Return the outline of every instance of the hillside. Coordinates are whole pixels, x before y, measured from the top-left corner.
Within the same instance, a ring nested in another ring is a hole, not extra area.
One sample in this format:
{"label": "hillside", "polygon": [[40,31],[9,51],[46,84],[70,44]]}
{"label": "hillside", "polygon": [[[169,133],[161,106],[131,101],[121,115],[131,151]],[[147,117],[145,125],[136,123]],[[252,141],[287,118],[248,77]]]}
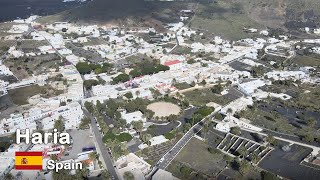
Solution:
{"label": "hillside", "polygon": [[320,9],[320,5],[319,1],[315,0],[272,0],[268,1],[258,0],[235,0],[236,3],[242,4],[246,12],[250,18],[268,26],[277,28],[283,25],[289,29],[299,28],[308,26],[311,27],[319,25]]}
{"label": "hillside", "polygon": [[278,29],[282,29],[282,31],[296,31],[300,28],[309,27],[319,27],[320,5],[317,0],[270,0],[266,1],[262,0],[215,0],[213,3],[201,4],[198,9],[196,15],[191,24],[192,27],[201,29],[221,35],[229,39],[233,39],[235,40],[249,36],[241,30],[245,27],[266,28]]}
{"label": "hillside", "polygon": [[[192,27],[209,31],[211,33],[220,34],[230,39],[238,39],[247,36],[241,30],[245,27],[270,28],[276,29],[280,28],[286,31],[296,30],[303,27],[315,27],[319,26],[320,8],[320,4],[315,0],[222,0],[196,0],[193,2],[154,2],[142,0],[96,0],[86,5],[65,11],[56,15],[42,18],[41,22],[63,21],[67,21],[79,23],[96,23],[108,25],[135,26],[152,26],[162,30],[163,23],[178,21],[177,13],[182,9],[194,9],[198,7],[195,17],[191,23]],[[195,2],[200,3],[197,7]]]}
{"label": "hillside", "polygon": [[40,20],[42,22],[65,21],[80,23],[89,23],[108,24],[113,25],[136,26],[162,26],[162,23],[169,22],[178,21],[179,17],[175,15],[180,9],[185,8],[191,8],[195,3],[187,3],[165,2],[153,2],[141,0],[94,0],[94,1],[84,6],[79,7],[69,10],[63,12],[52,16],[45,17]]}

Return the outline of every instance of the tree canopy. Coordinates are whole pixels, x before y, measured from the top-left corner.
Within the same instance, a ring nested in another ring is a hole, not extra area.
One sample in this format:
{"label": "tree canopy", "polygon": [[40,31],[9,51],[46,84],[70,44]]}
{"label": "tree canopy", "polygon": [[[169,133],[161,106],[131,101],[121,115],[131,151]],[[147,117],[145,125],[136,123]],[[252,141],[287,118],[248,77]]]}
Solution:
{"label": "tree canopy", "polygon": [[113,84],[117,84],[121,82],[125,82],[130,80],[130,79],[129,75],[125,74],[121,73],[123,74],[120,74],[117,76],[113,78]]}
{"label": "tree canopy", "polygon": [[59,118],[59,119],[55,121],[54,125],[54,129],[57,129],[58,132],[63,132],[65,128],[64,123],[62,119],[63,118]]}
{"label": "tree canopy", "polygon": [[110,72],[113,67],[113,65],[109,63],[103,63],[102,65],[98,64],[96,64],[85,62],[78,62],[76,65],[76,67],[80,74],[88,74],[92,72],[93,71],[97,74],[108,72]]}

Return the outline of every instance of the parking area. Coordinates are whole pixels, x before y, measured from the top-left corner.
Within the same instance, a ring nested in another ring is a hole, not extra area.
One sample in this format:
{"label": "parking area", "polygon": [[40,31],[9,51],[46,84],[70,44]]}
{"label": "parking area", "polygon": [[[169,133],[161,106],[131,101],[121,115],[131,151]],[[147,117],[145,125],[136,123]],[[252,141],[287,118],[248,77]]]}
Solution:
{"label": "parking area", "polygon": [[[86,130],[73,130],[69,132],[73,142],[72,146],[70,146],[69,151],[66,151],[66,152],[62,158],[62,160],[73,159],[77,158],[77,155],[82,152],[82,148],[85,147],[94,146],[94,142],[93,137],[89,129],[84,129]],[[67,155],[68,154],[70,155]]]}

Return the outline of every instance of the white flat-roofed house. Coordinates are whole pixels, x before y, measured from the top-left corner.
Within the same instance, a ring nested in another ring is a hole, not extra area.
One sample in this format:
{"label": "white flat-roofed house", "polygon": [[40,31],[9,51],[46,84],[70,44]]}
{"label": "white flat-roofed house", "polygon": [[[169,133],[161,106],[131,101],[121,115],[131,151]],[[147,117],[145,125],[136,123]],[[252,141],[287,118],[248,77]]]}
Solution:
{"label": "white flat-roofed house", "polygon": [[247,95],[250,95],[255,92],[258,88],[263,86],[266,85],[266,82],[261,80],[262,79],[258,79],[256,80],[244,83],[238,85],[238,89],[242,92]]}
{"label": "white flat-roofed house", "polygon": [[218,82],[219,80],[226,81],[230,81],[234,83],[238,83],[239,79],[243,78],[247,78],[251,77],[251,76],[250,72],[244,71],[236,71],[232,72],[226,71],[222,71],[224,72],[210,73],[210,75],[206,81],[209,82]]}
{"label": "white flat-roofed house", "polygon": [[121,114],[121,118],[125,120],[126,120],[127,124],[130,124],[135,121],[141,121],[145,123],[146,122],[146,118],[143,115],[141,111],[137,111],[130,113],[125,112],[127,111],[122,111]]}
{"label": "white flat-roofed house", "polygon": [[107,96],[109,98],[117,98],[119,93],[119,91],[115,89],[115,86],[109,85],[97,85],[92,87],[92,91],[93,95],[98,96]]}
{"label": "white flat-roofed house", "polygon": [[73,129],[77,128],[83,116],[83,112],[79,103],[75,102],[69,104],[65,106],[62,106],[57,109],[53,110],[44,110],[37,108],[33,108],[26,112],[22,114],[11,114],[9,119],[2,119],[0,126],[0,134],[14,133],[18,129],[29,129],[32,131],[37,129],[36,120],[43,120],[42,122],[45,130],[53,128],[52,123],[54,123],[51,119],[58,119],[61,115],[64,120],[66,129]]}
{"label": "white flat-roofed house", "polygon": [[30,129],[32,132],[32,130],[36,130],[36,126],[37,127],[35,122],[28,119],[25,119],[22,114],[10,114],[10,118],[6,119],[3,119],[0,124],[0,134],[5,134],[14,133],[18,128],[23,129]]}
{"label": "white flat-roofed house", "polygon": [[156,89],[162,94],[166,94],[176,92],[179,90],[177,88],[169,84],[163,83],[160,84],[158,84],[155,86],[155,90]]}
{"label": "white flat-roofed house", "polygon": [[17,25],[12,25],[11,29],[7,32],[10,33],[14,33],[21,34],[28,31],[29,30],[29,26],[26,24],[19,24]]}
{"label": "white flat-roofed house", "polygon": [[305,72],[301,71],[274,71],[270,72],[267,72],[265,75],[269,78],[273,78],[275,80],[286,80],[290,79],[295,80],[300,80],[305,79],[309,77]]}
{"label": "white flat-roofed house", "polygon": [[158,135],[160,136],[156,136],[152,138],[148,141],[150,141],[150,146],[152,146],[156,145],[161,144],[168,141],[168,139],[167,139],[162,135]]}
{"label": "white flat-roofed house", "polygon": [[149,164],[139,157],[132,153],[130,153],[126,156],[123,156],[118,159],[115,163],[116,167],[118,171],[121,176],[126,172],[128,171],[133,173],[134,177],[136,180],[140,180],[145,179],[145,174],[146,176],[151,169],[151,168],[150,164]]}
{"label": "white flat-roofed house", "polygon": [[87,37],[78,37],[77,39],[73,40],[73,42],[80,43],[84,43],[88,42],[88,41]]}
{"label": "white flat-roofed house", "polygon": [[65,128],[68,129],[74,129],[78,128],[82,118],[83,118],[83,112],[81,106],[78,102],[74,102],[74,103],[67,104],[66,106],[62,106],[57,109],[53,112],[51,116],[45,118],[41,121],[44,130],[48,130],[53,128],[55,121],[59,119],[61,115],[63,122],[64,120]]}
{"label": "white flat-roofed house", "polygon": [[73,64],[74,65],[76,65],[78,62],[86,60],[84,59],[86,58],[75,56],[77,55],[72,54],[67,56],[66,55],[66,60]]}
{"label": "white flat-roofed house", "polygon": [[58,49],[58,52],[62,55],[71,55],[72,54],[72,50],[65,48],[60,48],[62,49]]}
{"label": "white flat-roofed house", "polygon": [[1,65],[1,61],[0,64],[0,74],[3,75],[8,75],[6,76],[10,75],[14,75],[13,74],[10,70],[9,68],[4,65]]}
{"label": "white flat-roofed house", "polygon": [[215,128],[220,131],[225,132],[230,132],[230,128],[229,123],[225,122],[219,122],[216,126]]}
{"label": "white flat-roofed house", "polygon": [[11,56],[16,58],[24,56],[24,52],[23,52],[19,50],[17,50],[15,46],[13,46],[9,48],[8,52]]}
{"label": "white flat-roofed house", "polygon": [[232,110],[232,114],[237,113],[235,112],[240,112],[242,110],[246,109],[248,105],[253,105],[253,101],[251,97],[242,97],[232,102],[226,106],[221,109],[220,113],[226,115],[230,115],[227,113],[228,109],[231,109]]}
{"label": "white flat-roofed house", "polygon": [[39,49],[41,53],[45,54],[49,53],[50,54],[56,53],[55,49],[51,46],[47,45],[49,46],[39,46],[38,49]]}
{"label": "white flat-roofed house", "polygon": [[77,101],[81,101],[84,97],[83,86],[83,80],[80,74],[75,67],[76,66],[70,65],[68,65],[61,68],[61,73],[65,79],[66,78],[68,80],[68,84],[67,93],[61,95],[58,97],[62,100],[61,101],[67,102],[67,100]]}

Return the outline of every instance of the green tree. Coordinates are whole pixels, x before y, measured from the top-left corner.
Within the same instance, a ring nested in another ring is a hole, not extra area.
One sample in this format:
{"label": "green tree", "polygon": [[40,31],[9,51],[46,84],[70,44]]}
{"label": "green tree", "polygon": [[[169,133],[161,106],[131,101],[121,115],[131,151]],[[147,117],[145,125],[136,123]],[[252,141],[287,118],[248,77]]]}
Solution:
{"label": "green tree", "polygon": [[247,151],[245,148],[246,147],[241,146],[237,151],[240,156],[242,156],[243,159],[245,159],[247,155],[248,152]]}
{"label": "green tree", "polygon": [[142,134],[141,137],[142,141],[148,144],[148,145],[151,143],[149,142],[152,137],[151,134]]}
{"label": "green tree", "polygon": [[95,86],[99,84],[100,83],[96,80],[91,79],[89,80],[85,80],[83,83],[84,87],[88,90],[92,88],[92,86]]}
{"label": "green tree", "polygon": [[304,141],[309,142],[313,142],[314,141],[314,137],[312,133],[306,133],[303,139]]}
{"label": "green tree", "polygon": [[185,133],[192,127],[190,123],[185,123],[183,126],[183,132]]}
{"label": "green tree", "polygon": [[133,174],[134,173],[129,172],[131,171],[127,171],[123,173],[125,174],[123,176],[124,180],[134,180],[135,178]]}
{"label": "green tree", "polygon": [[182,165],[180,169],[180,171],[183,176],[184,177],[188,177],[190,175],[191,171],[192,170],[188,167],[184,165]]}
{"label": "green tree", "polygon": [[251,166],[249,162],[245,160],[242,160],[240,163],[239,172],[243,175],[247,174],[250,169],[250,165]]}
{"label": "green tree", "polygon": [[54,129],[57,129],[58,132],[63,132],[65,128],[64,123],[61,117],[59,117],[59,119],[55,121],[54,125]]}
{"label": "green tree", "polygon": [[276,144],[276,140],[272,135],[268,135],[266,139],[266,140],[269,144],[274,145]]}
{"label": "green tree", "polygon": [[216,94],[221,94],[221,93],[223,90],[223,86],[219,83],[220,84],[216,85],[210,89],[212,90],[211,91]]}
{"label": "green tree", "polygon": [[205,123],[203,127],[204,137],[204,139],[205,141],[209,130],[209,126],[208,123]]}
{"label": "green tree", "polygon": [[103,105],[98,99],[96,103],[96,108],[99,113],[101,113],[106,110],[104,103]]}
{"label": "green tree", "polygon": [[277,177],[278,176],[274,174],[267,171],[261,171],[260,175],[261,173],[261,180],[281,180],[281,179]]}
{"label": "green tree", "polygon": [[236,126],[237,127],[232,127],[230,130],[231,133],[236,135],[240,135],[241,134],[241,130],[240,127]]}
{"label": "green tree", "polygon": [[90,66],[87,62],[78,62],[76,65],[76,67],[79,73],[82,74],[89,74],[92,70]]}
{"label": "green tree", "polygon": [[93,104],[87,101],[84,103],[85,108],[91,113],[95,112],[94,111],[94,109]]}
{"label": "green tree", "polygon": [[14,180],[15,178],[11,173],[7,173],[4,178],[4,180]]}
{"label": "green tree", "polygon": [[52,172],[52,176],[53,180],[63,180],[61,179],[66,180],[74,180],[74,177],[70,174],[70,170],[63,169],[61,170],[57,171],[59,172],[53,171]]}
{"label": "green tree", "polygon": [[95,152],[93,152],[89,154],[89,156],[90,160],[94,161],[97,160],[97,153]]}
{"label": "green tree", "polygon": [[313,128],[316,124],[316,122],[314,118],[312,117],[311,117],[308,122],[309,123],[307,123],[310,128]]}
{"label": "green tree", "polygon": [[128,93],[124,94],[125,97],[129,99],[132,99],[133,98],[133,94],[130,92],[126,92]]}
{"label": "green tree", "polygon": [[106,170],[103,170],[101,173],[102,176],[104,180],[108,180],[111,179],[110,173]]}
{"label": "green tree", "polygon": [[138,77],[142,75],[141,71],[138,69],[132,69],[134,70],[130,71],[129,75],[133,78]]}
{"label": "green tree", "polygon": [[260,159],[257,153],[255,152],[253,152],[250,156],[250,158],[253,163],[257,163],[259,160]]}
{"label": "green tree", "polygon": [[143,123],[140,119],[140,121],[133,121],[132,124],[133,128],[139,133],[142,131],[143,127]]}
{"label": "green tree", "polygon": [[79,126],[80,129],[84,129],[88,128],[88,124],[89,125],[91,121],[88,117],[84,117],[84,119],[83,117]]}
{"label": "green tree", "polygon": [[113,78],[113,84],[118,84],[120,82],[125,82],[130,80],[130,79],[129,75],[125,74],[121,74]]}
{"label": "green tree", "polygon": [[84,180],[88,178],[89,174],[88,164],[86,163],[82,163],[83,165],[82,169],[77,169],[75,175],[75,179],[80,180]]}
{"label": "green tree", "polygon": [[228,118],[229,116],[229,121],[231,121],[231,115],[233,112],[234,111],[230,108],[228,108],[226,114],[227,112]]}

